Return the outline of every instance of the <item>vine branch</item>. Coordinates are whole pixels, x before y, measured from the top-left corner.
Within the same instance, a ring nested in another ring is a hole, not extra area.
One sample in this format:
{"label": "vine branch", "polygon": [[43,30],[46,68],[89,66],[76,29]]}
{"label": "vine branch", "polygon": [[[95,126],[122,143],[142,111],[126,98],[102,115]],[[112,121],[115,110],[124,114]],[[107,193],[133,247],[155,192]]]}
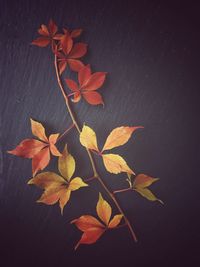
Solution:
{"label": "vine branch", "polygon": [[[137,242],[137,238],[132,226],[131,225],[128,219],[124,213],[120,205],[112,192],[110,192],[110,191],[105,183],[101,178],[97,171],[93,157],[89,149],[86,148],[87,152],[88,155],[90,160],[94,175],[93,176],[97,178],[97,179],[100,183],[104,189],[113,201],[121,214],[122,214],[126,224],[129,229],[133,239],[134,239],[135,242]],[[63,86],[62,83],[58,68],[57,56],[55,53],[55,57],[54,62],[57,80],[59,86],[62,94],[65,100],[66,105],[71,118],[73,123],[77,130],[80,135],[80,133],[81,131],[74,114],[71,108],[67,94],[66,94]]]}

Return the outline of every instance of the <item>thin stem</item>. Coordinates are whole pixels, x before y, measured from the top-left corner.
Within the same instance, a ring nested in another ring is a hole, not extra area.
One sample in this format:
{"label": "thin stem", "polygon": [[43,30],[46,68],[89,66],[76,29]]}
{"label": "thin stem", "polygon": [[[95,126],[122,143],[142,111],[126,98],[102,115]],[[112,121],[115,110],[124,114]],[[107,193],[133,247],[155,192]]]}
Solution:
{"label": "thin stem", "polygon": [[[121,208],[117,200],[112,192],[110,192],[108,188],[104,182],[99,175],[96,168],[94,160],[91,153],[89,149],[86,148],[88,154],[92,167],[94,175],[94,177],[96,177],[104,189],[113,201],[121,214],[122,214],[126,224],[128,227],[135,242],[137,241],[137,238],[131,225],[128,219]],[[65,100],[68,111],[73,122],[79,134],[80,134],[81,131],[79,126],[74,115],[70,106],[69,100],[66,94],[63,86],[61,80],[58,69],[57,58],[56,53],[55,55],[55,59],[54,61],[57,79],[60,89]]]}
{"label": "thin stem", "polygon": [[132,188],[130,187],[128,188],[127,188],[119,190],[113,191],[113,194],[124,192],[132,190]]}
{"label": "thin stem", "polygon": [[72,123],[69,128],[66,129],[65,132],[62,133],[57,140],[57,142],[61,140],[71,129],[75,127],[74,123]]}
{"label": "thin stem", "polygon": [[92,177],[85,179],[84,182],[88,182],[93,180],[97,178],[96,176],[92,176]]}
{"label": "thin stem", "polygon": [[122,224],[112,229],[117,229],[127,226],[127,224],[125,223],[123,224]]}

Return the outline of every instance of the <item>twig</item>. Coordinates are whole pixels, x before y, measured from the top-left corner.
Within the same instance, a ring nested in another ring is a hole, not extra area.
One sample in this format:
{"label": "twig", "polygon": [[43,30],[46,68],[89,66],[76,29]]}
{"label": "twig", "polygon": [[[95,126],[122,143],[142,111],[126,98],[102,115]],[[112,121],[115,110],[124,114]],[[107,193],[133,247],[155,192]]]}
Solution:
{"label": "twig", "polygon": [[62,133],[57,140],[57,142],[61,140],[71,129],[75,127],[74,123],[72,123],[69,128],[66,129],[64,133],[63,131],[63,135]]}
{"label": "twig", "polygon": [[[137,242],[137,238],[131,225],[128,219],[121,208],[117,200],[112,192],[110,192],[108,188],[104,182],[99,175],[96,168],[95,163],[93,159],[92,155],[89,149],[86,148],[88,154],[92,167],[94,175],[94,177],[96,177],[104,189],[113,201],[121,214],[122,214],[126,224],[130,231],[133,238],[135,242]],[[79,134],[80,134],[81,131],[79,126],[74,115],[70,106],[69,100],[66,94],[63,86],[61,80],[59,73],[56,53],[54,62],[56,73],[58,83],[63,96],[65,100],[66,105],[71,118]]]}

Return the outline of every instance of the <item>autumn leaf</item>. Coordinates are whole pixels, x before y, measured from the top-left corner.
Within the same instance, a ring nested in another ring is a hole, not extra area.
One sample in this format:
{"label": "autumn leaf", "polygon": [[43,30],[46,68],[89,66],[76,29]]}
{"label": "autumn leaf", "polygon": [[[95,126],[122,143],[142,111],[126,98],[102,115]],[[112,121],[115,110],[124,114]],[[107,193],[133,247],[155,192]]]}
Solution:
{"label": "autumn leaf", "polygon": [[130,174],[134,174],[134,173],[129,167],[124,159],[120,156],[116,154],[103,154],[102,156],[105,167],[108,172],[116,174],[123,172],[130,173]]}
{"label": "autumn leaf", "polygon": [[132,134],[136,129],[142,128],[141,126],[131,127],[126,127],[124,126],[116,128],[110,133],[107,139],[101,152],[99,150],[97,145],[97,141],[96,134],[93,129],[92,129],[88,126],[84,125],[80,134],[80,141],[83,146],[94,151],[99,155],[102,157],[106,170],[111,173],[117,174],[123,172],[129,173],[130,174],[134,174],[133,169],[132,171],[126,162],[120,155],[116,154],[103,154],[104,150],[112,149],[112,148],[120,146],[124,144],[128,141]]}
{"label": "autumn leaf", "polygon": [[60,134],[51,134],[48,139],[45,133],[45,129],[42,124],[32,119],[30,119],[31,123],[31,126],[32,134],[40,140],[32,139],[26,139],[24,140],[13,150],[8,151],[8,153],[25,158],[31,158],[32,160],[32,169],[33,177],[39,171],[44,169],[49,163],[50,159],[50,153],[55,156],[60,156],[61,154],[58,150],[55,145],[58,139],[59,135]]}
{"label": "autumn leaf", "polygon": [[125,144],[130,138],[133,133],[134,132],[138,129],[140,128],[144,128],[141,126],[131,127],[127,127],[123,126],[122,127],[118,127],[113,130],[109,135],[107,138],[103,148],[102,151],[108,150]]}
{"label": "autumn leaf", "polygon": [[98,147],[97,142],[96,133],[89,127],[85,125],[84,125],[80,134],[80,141],[83,146],[89,149],[93,150],[98,151]]}
{"label": "autumn leaf", "polygon": [[133,189],[139,193],[141,195],[147,199],[151,201],[158,201],[163,204],[162,200],[158,199],[147,187],[148,187],[155,182],[159,180],[159,178],[154,178],[144,174],[140,174],[138,175],[137,175],[133,183]]}
{"label": "autumn leaf", "polygon": [[70,222],[75,224],[79,230],[81,230],[83,233],[81,238],[75,247],[76,250],[78,248],[80,244],[92,244],[96,242],[103,234],[103,233],[109,229],[113,229],[117,227],[120,223],[123,216],[122,214],[115,215],[111,221],[110,219],[112,211],[111,207],[108,202],[104,200],[101,194],[99,192],[99,199],[97,203],[96,210],[99,220],[94,217],[90,215],[84,215]]}
{"label": "autumn leaf", "polygon": [[89,65],[88,65],[81,68],[78,73],[78,78],[79,84],[78,84],[74,81],[70,79],[66,79],[66,83],[69,88],[73,93],[74,97],[73,102],[77,102],[83,97],[89,104],[93,105],[104,104],[102,97],[96,90],[100,88],[103,84],[105,80],[106,76],[106,72],[101,72],[91,73],[91,69]]}
{"label": "autumn leaf", "polygon": [[59,35],[57,34],[58,28],[57,26],[52,19],[49,22],[48,26],[47,26],[43,24],[41,26],[38,30],[38,33],[42,36],[32,41],[32,44],[41,47],[45,47],[51,44],[53,51],[55,47],[55,40],[58,40]]}
{"label": "autumn leaf", "polygon": [[61,75],[69,64],[70,69],[76,72],[78,72],[84,65],[79,59],[83,57],[86,54],[87,50],[87,44],[79,42],[74,44],[74,42],[71,34],[67,31],[65,31],[65,33],[61,36],[60,41],[61,52],[58,48],[55,52],[58,58],[58,64],[59,72]]}
{"label": "autumn leaf", "polygon": [[52,205],[58,202],[61,210],[61,214],[63,214],[63,210],[65,205],[66,205],[70,198],[71,192],[79,189],[82,187],[88,186],[80,177],[76,177],[71,179],[74,173],[75,169],[75,161],[72,155],[68,153],[66,145],[62,154],[58,160],[58,168],[61,175],[59,175],[53,172],[44,172],[37,175],[30,180],[29,180],[28,184],[33,184],[43,189],[44,192],[37,202],[43,203],[48,205]]}

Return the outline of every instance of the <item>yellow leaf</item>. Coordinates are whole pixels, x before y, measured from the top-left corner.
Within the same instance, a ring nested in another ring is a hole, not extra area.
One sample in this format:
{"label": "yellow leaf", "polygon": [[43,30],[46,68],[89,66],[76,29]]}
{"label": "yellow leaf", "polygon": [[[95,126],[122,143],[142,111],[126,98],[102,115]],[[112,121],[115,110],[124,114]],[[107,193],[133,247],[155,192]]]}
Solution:
{"label": "yellow leaf", "polygon": [[89,127],[85,125],[84,125],[80,134],[80,141],[83,146],[89,149],[91,149],[97,151],[98,151],[97,140],[95,132]]}
{"label": "yellow leaf", "polygon": [[69,181],[73,175],[75,170],[75,161],[72,155],[68,153],[67,149],[67,145],[66,145],[63,151],[62,156],[59,157],[58,162],[58,168],[62,176],[68,180]]}
{"label": "yellow leaf", "polygon": [[52,187],[60,185],[67,182],[63,179],[63,178],[55,173],[51,172],[45,172],[38,174],[33,178],[28,181],[29,186],[31,184],[37,185],[39,188],[45,189],[51,186]]}
{"label": "yellow leaf", "polygon": [[41,140],[47,142],[48,142],[48,138],[46,137],[45,130],[42,124],[38,122],[33,120],[34,119],[30,119],[31,123],[31,126],[32,134],[37,137]]}
{"label": "yellow leaf", "polygon": [[69,190],[74,191],[79,189],[79,188],[88,186],[89,185],[83,182],[83,180],[79,177],[75,177],[77,178],[72,179],[69,185]]}
{"label": "yellow leaf", "polygon": [[137,187],[144,188],[150,186],[150,185],[160,179],[158,178],[154,178],[144,174],[141,174],[137,175],[134,181],[133,186],[139,188]]}
{"label": "yellow leaf", "polygon": [[132,134],[135,130],[139,128],[144,128],[140,126],[134,127],[129,127],[121,126],[123,127],[118,127],[113,130],[112,131],[107,138],[106,142],[105,143],[102,151],[114,148],[122,145],[126,143],[130,138]]}
{"label": "yellow leaf", "polygon": [[63,190],[61,193],[59,201],[59,205],[61,210],[61,214],[63,214],[63,210],[65,205],[66,205],[70,198],[71,192],[70,190]]}
{"label": "yellow leaf", "polygon": [[122,214],[118,214],[117,216],[116,214],[110,222],[108,226],[108,228],[116,228],[114,227],[118,226],[119,222],[120,223],[123,216]]}
{"label": "yellow leaf", "polygon": [[106,168],[108,172],[116,174],[123,172],[129,173],[130,174],[134,174],[134,173],[129,167],[124,159],[120,156],[116,154],[103,154],[102,156],[105,167]]}
{"label": "yellow leaf", "polygon": [[111,211],[111,206],[109,205],[107,201],[104,200],[100,192],[99,194],[99,200],[96,207],[96,210],[99,217],[106,225],[108,225],[111,215],[112,209]]}
{"label": "yellow leaf", "polygon": [[140,194],[147,199],[151,201],[158,201],[162,204],[164,204],[161,200],[156,197],[149,189],[145,188],[135,188],[134,190],[138,192]]}

